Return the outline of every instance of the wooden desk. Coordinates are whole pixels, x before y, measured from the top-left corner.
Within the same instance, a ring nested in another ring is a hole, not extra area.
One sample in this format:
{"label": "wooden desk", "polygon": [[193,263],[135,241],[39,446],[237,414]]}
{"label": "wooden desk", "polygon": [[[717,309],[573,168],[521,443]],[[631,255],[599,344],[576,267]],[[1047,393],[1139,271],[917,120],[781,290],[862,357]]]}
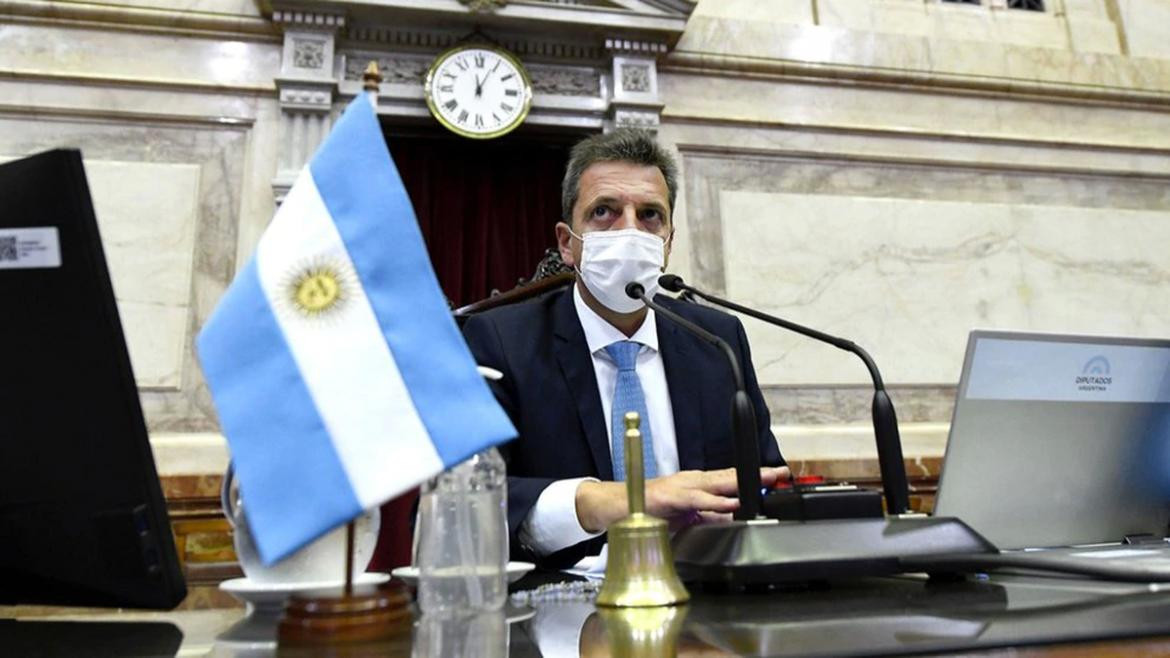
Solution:
{"label": "wooden desk", "polygon": [[[747,593],[714,593],[698,591],[673,628],[672,640],[679,655],[725,656],[735,655],[815,656],[820,655],[904,655],[910,653],[961,652],[965,655],[1003,655],[1002,648],[1013,647],[1012,656],[1058,656],[1163,655],[1170,652],[1170,591],[1152,591],[1147,586],[1004,575],[995,579],[935,584],[916,577],[873,579],[826,588]],[[82,621],[162,622],[171,624],[183,634],[176,653],[183,656],[276,656],[275,647],[264,645],[263,637],[275,637],[269,621],[246,619],[242,608],[156,612],[26,607],[0,607],[0,619]],[[425,629],[416,623],[413,637],[401,638],[374,655],[405,653],[411,648],[472,645],[479,656],[540,656],[539,630],[569,606],[547,602],[534,610],[509,608],[514,623],[507,623],[503,615]],[[583,655],[613,655],[615,643],[630,641],[613,635],[619,626],[591,615],[587,607],[579,646]],[[3,642],[12,640],[13,621],[0,621],[0,654],[8,655]],[[101,655],[99,647],[90,645],[72,655]],[[54,655],[71,655],[65,646]]]}

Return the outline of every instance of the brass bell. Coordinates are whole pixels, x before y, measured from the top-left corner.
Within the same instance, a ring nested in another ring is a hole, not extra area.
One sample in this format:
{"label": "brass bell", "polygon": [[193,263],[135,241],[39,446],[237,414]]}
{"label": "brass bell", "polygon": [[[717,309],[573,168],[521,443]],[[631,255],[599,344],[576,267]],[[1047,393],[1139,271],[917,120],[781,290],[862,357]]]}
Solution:
{"label": "brass bell", "polygon": [[643,457],[639,414],[631,411],[624,416],[625,429],[624,444],[627,478],[627,491],[630,516],[608,527],[608,557],[604,582],[597,599],[597,605],[607,607],[642,607],[675,605],[689,600],[689,595],[675,571],[666,521],[645,514],[645,491]]}

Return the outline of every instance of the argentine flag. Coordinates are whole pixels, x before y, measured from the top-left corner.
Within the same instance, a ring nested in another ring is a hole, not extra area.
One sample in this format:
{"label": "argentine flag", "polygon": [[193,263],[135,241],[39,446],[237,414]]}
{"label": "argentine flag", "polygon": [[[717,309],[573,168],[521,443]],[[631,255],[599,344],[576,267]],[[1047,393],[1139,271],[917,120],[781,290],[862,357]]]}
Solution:
{"label": "argentine flag", "polygon": [[266,564],[280,560],[322,534],[486,448],[516,436],[514,428],[484,382],[450,314],[433,271],[409,199],[389,153],[369,99],[362,94],[351,103],[296,182],[260,240],[253,258],[237,275],[197,339],[198,354],[226,435],[259,553]]}

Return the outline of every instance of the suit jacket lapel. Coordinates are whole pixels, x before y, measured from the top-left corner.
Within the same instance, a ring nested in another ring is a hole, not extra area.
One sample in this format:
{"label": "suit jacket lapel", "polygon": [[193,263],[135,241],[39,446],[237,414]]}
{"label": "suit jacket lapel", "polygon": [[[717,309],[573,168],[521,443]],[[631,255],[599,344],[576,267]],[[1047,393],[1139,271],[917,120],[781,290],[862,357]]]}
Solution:
{"label": "suit jacket lapel", "polygon": [[680,470],[702,469],[704,465],[703,442],[704,438],[701,411],[700,384],[703,380],[701,371],[695,361],[698,356],[688,346],[689,336],[669,319],[656,318],[660,350],[669,391],[675,424],[676,444],[678,449]]}
{"label": "suit jacket lapel", "polygon": [[571,287],[553,305],[554,351],[567,383],[569,391],[575,402],[582,427],[592,455],[599,478],[603,480],[613,480],[613,475],[608,436],[604,423],[604,415],[592,360],[574,303]]}

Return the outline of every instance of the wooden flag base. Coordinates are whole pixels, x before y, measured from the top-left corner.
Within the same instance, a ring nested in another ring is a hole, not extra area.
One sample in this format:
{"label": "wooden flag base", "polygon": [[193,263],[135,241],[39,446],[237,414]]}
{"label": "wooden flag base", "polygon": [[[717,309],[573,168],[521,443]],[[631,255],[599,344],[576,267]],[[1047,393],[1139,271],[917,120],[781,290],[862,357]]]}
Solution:
{"label": "wooden flag base", "polygon": [[289,597],[278,631],[278,644],[282,647],[311,646],[379,642],[401,634],[409,634],[412,622],[409,596],[403,586],[397,583],[390,583],[382,586],[355,586],[348,595],[344,588],[309,592]]}
{"label": "wooden flag base", "polygon": [[404,586],[393,582],[380,586],[357,586],[353,585],[354,535],[354,522],[347,523],[347,539],[344,586],[294,595],[287,601],[284,614],[278,628],[278,645],[281,649],[300,647],[316,647],[383,642],[394,637],[409,634],[412,622],[409,596]]}

